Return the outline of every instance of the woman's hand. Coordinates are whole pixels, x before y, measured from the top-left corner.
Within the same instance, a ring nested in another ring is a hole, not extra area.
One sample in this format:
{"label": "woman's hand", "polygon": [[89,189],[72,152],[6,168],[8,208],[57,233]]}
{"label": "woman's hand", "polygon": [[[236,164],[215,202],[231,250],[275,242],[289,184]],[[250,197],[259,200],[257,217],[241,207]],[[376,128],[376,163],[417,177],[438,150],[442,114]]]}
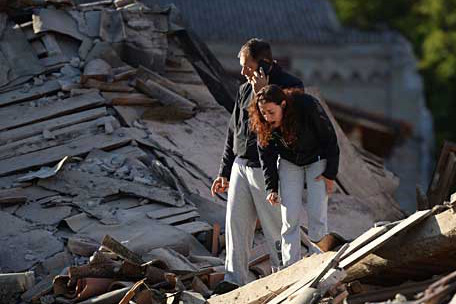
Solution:
{"label": "woman's hand", "polygon": [[329,179],[325,177],[322,175],[321,175],[316,178],[315,177],[315,181],[319,181],[323,180],[325,182],[326,188],[326,189],[328,196],[332,194],[334,190],[334,180]]}
{"label": "woman's hand", "polygon": [[267,197],[267,201],[273,206],[274,206],[281,203],[280,200],[280,198],[277,192],[271,192]]}

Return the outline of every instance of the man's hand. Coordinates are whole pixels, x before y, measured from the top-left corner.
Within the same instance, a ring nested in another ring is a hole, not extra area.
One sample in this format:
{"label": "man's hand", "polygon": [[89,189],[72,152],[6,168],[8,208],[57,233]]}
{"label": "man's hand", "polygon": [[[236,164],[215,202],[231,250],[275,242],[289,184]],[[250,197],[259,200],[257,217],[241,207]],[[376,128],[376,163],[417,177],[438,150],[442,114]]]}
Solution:
{"label": "man's hand", "polygon": [[215,196],[216,193],[223,193],[228,190],[229,186],[229,182],[226,177],[221,177],[219,176],[214,180],[212,185],[211,188],[211,192],[212,196]]}
{"label": "man's hand", "polygon": [[267,201],[272,205],[274,206],[281,203],[280,198],[277,192],[271,192],[267,197]]}
{"label": "man's hand", "polygon": [[263,87],[264,87],[268,85],[269,81],[269,76],[265,75],[265,73],[263,70],[263,68],[261,68],[260,67],[259,72],[255,71],[253,76],[251,79],[251,83],[253,87],[253,89],[256,95]]}
{"label": "man's hand", "polygon": [[319,181],[323,180],[325,182],[326,188],[326,189],[328,196],[331,195],[334,189],[334,180],[327,179],[327,178],[322,175],[321,175],[316,178],[315,177],[315,181]]}

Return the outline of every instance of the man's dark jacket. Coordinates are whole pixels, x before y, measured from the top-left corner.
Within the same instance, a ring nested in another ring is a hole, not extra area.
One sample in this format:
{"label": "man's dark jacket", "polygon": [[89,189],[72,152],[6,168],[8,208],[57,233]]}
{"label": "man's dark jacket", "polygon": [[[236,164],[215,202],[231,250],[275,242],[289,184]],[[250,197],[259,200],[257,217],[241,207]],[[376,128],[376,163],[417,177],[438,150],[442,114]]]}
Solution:
{"label": "man's dark jacket", "polygon": [[[252,86],[247,82],[240,86],[231,118],[219,172],[219,176],[230,179],[231,169],[236,156],[247,160],[247,166],[254,167],[260,167],[261,165],[259,160],[256,135],[250,131],[249,126],[248,106],[254,95]],[[278,65],[274,63],[269,78],[269,84],[274,84],[284,88],[298,87],[303,88],[303,84],[301,80],[283,71]]]}

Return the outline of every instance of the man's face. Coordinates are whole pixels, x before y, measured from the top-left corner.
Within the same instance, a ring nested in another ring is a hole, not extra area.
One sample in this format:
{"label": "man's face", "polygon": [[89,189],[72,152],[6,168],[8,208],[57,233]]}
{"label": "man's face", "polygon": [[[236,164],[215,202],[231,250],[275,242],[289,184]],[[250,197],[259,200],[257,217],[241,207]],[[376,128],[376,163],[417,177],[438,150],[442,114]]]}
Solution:
{"label": "man's face", "polygon": [[257,69],[258,68],[258,64],[255,60],[248,56],[241,54],[240,59],[241,71],[241,75],[243,75],[250,82],[254,75],[254,73]]}

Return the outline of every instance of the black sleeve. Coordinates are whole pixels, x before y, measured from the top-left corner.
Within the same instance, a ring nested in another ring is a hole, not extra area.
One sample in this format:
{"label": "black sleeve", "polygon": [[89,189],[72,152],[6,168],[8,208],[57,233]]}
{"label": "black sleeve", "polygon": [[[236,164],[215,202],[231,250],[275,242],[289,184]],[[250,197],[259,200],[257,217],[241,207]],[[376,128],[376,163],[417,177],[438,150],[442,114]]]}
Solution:
{"label": "black sleeve", "polygon": [[335,131],[333,126],[329,118],[323,108],[318,101],[312,97],[313,101],[311,104],[312,110],[310,113],[312,121],[318,135],[321,146],[322,144],[322,149],[325,153],[327,159],[327,163],[325,171],[323,172],[323,176],[329,179],[334,180],[338,172],[339,162],[339,148]]}
{"label": "black sleeve", "polygon": [[262,168],[265,181],[265,186],[267,194],[269,194],[272,192],[278,192],[278,183],[279,179],[277,166],[278,154],[275,141],[271,140],[268,146],[264,147],[261,147],[258,145],[259,156]]}
{"label": "black sleeve", "polygon": [[238,110],[238,104],[240,93],[238,90],[233,111],[230,120],[228,127],[227,134],[225,142],[224,149],[221,160],[218,176],[225,177],[229,179],[231,174],[232,166],[234,162],[236,156],[233,150],[233,141],[236,119],[236,114]]}
{"label": "black sleeve", "polygon": [[236,104],[233,111],[228,128],[227,135],[225,142],[224,149],[221,160],[218,176],[225,177],[228,179],[230,178],[233,163],[235,159],[235,155],[233,151],[233,141],[235,113],[236,109]]}

